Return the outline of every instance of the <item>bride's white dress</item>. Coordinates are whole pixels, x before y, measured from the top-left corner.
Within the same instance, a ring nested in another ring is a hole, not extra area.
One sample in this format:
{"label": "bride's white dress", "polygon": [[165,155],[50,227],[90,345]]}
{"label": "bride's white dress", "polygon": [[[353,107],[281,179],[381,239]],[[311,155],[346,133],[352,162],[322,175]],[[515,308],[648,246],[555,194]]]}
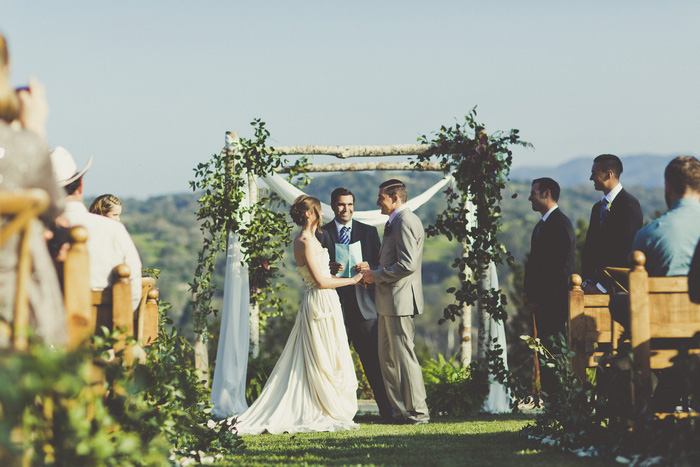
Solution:
{"label": "bride's white dress", "polygon": [[[239,434],[286,433],[351,430],[359,427],[352,421],[357,411],[357,381],[344,325],[341,307],[337,293],[332,289],[319,289],[305,265],[297,268],[307,288],[302,298],[296,321],[283,351],[258,399],[239,417],[236,426]],[[328,251],[324,249],[316,257],[326,277],[330,277]]]}

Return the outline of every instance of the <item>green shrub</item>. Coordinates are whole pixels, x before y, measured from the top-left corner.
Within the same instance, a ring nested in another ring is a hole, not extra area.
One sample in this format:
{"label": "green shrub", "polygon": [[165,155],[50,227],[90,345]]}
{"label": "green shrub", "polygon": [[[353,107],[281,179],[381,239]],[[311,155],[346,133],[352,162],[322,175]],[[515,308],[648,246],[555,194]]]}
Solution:
{"label": "green shrub", "polygon": [[455,362],[455,356],[446,361],[442,354],[438,354],[438,360],[430,359],[422,368],[427,397],[427,404],[433,416],[448,416],[463,417],[473,415],[479,412],[483,405],[489,389],[488,375],[486,371],[480,368],[474,363],[466,367],[459,367]]}
{"label": "green shrub", "polygon": [[86,383],[86,377],[91,370],[92,353],[85,349],[72,352],[57,351],[34,342],[26,353],[8,352],[2,355],[0,365],[0,403],[2,410],[0,421],[0,465],[18,465],[21,458],[33,465],[93,465],[116,466],[169,465],[169,449],[165,437],[157,433],[144,439],[140,432],[121,424],[92,386]]}
{"label": "green shrub", "polygon": [[170,465],[172,458],[192,457],[200,461],[202,457],[230,453],[243,448],[242,439],[230,431],[226,422],[217,423],[210,420],[209,391],[194,369],[192,346],[176,330],[166,331],[170,322],[166,305],[161,308],[161,326],[156,343],[147,349],[144,362],[127,365],[119,354],[111,363],[99,358],[116,342],[118,333],[111,333],[105,329],[103,335],[94,337],[92,345],[71,352],[58,351],[33,341],[28,352],[7,352],[0,355],[0,436],[0,465],[14,465],[23,461],[32,465],[139,466]]}

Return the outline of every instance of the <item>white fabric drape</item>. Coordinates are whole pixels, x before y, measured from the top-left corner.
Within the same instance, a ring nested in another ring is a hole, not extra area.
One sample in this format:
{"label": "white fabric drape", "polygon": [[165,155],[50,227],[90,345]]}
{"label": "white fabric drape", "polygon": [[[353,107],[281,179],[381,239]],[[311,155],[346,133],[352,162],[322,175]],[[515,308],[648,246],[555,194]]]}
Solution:
{"label": "white fabric drape", "polygon": [[[278,174],[274,174],[270,176],[262,177],[262,179],[270,188],[281,196],[287,203],[292,204],[297,197],[305,193],[291,184]],[[407,201],[406,205],[413,211],[423,205],[448,183],[454,178],[448,175],[419,196],[413,197]],[[355,211],[352,218],[369,225],[378,226],[384,225],[388,219],[388,215],[382,215],[379,209],[367,211]],[[322,210],[324,218],[331,220],[334,216],[331,206],[322,202]]]}
{"label": "white fabric drape", "polygon": [[223,303],[218,347],[210,401],[213,407],[212,412],[215,417],[224,418],[234,414],[241,414],[248,408],[245,397],[246,381],[249,347],[249,287],[248,268],[242,261],[243,257],[240,244],[235,233],[229,233],[228,238],[225,281]]}
{"label": "white fabric drape", "polygon": [[[489,374],[489,393],[482,409],[482,412],[489,413],[504,413],[511,412],[510,403],[510,397],[506,388],[499,382],[495,379],[494,375]],[[503,350],[502,359],[506,370],[508,370],[508,365],[506,352],[507,346],[504,322],[495,320],[489,315],[488,319],[484,319],[484,328],[483,332],[487,338],[487,345],[490,346],[494,338],[498,339],[498,343]],[[490,263],[488,269],[489,280],[491,288],[498,289],[499,284],[496,267],[494,263]]]}

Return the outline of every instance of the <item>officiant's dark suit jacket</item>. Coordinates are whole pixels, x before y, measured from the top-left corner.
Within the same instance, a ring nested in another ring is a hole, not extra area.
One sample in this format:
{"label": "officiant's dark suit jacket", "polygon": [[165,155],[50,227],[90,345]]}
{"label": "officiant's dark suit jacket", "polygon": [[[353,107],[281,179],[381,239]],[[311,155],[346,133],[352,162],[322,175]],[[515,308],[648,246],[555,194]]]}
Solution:
{"label": "officiant's dark suit jacket", "polygon": [[[590,279],[609,288],[611,284],[603,272],[605,267],[629,267],[628,258],[633,239],[636,233],[642,226],[643,217],[639,201],[623,188],[615,198],[601,221],[600,212],[601,202],[599,201],[593,205],[588,229],[582,255],[582,273],[583,279]],[[608,288],[609,293],[613,291]]]}
{"label": "officiant's dark suit jacket", "polygon": [[549,216],[545,222],[540,221],[533,231],[531,239],[531,251],[525,268],[524,287],[524,292],[529,299],[536,304],[535,315],[538,333],[538,337],[543,338],[560,332],[564,332],[568,314],[568,279],[574,271],[574,257],[576,244],[574,230],[572,224],[566,215],[558,207]]}
{"label": "officiant's dark suit jacket", "polygon": [[[358,285],[352,285],[336,289],[340,298],[346,324],[354,324],[358,322],[377,318],[377,312],[374,300],[375,289],[373,285],[366,289]],[[379,250],[381,245],[376,227],[353,220],[351,222],[350,243],[361,241],[363,261],[367,261],[372,269],[376,269],[379,263]],[[323,246],[328,249],[331,261],[335,261],[335,244],[340,242],[335,222],[331,221],[322,227],[322,233],[317,233],[317,237]]]}

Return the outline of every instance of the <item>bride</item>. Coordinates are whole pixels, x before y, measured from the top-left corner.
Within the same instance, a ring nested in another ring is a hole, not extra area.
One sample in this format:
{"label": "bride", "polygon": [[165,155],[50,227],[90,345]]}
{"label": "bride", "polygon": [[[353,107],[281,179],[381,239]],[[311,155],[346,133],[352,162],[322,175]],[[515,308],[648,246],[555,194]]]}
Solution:
{"label": "bride", "polygon": [[239,434],[286,433],[351,430],[359,427],[352,420],[357,411],[356,389],[357,382],[353,363],[349,348],[338,295],[331,289],[358,283],[362,277],[359,273],[351,278],[336,278],[329,273],[329,255],[314,235],[321,224],[321,206],[319,200],[303,194],[296,199],[290,210],[293,221],[303,228],[293,243],[295,260],[306,287],[293,328],[283,351],[258,399],[239,417],[235,426]]}

